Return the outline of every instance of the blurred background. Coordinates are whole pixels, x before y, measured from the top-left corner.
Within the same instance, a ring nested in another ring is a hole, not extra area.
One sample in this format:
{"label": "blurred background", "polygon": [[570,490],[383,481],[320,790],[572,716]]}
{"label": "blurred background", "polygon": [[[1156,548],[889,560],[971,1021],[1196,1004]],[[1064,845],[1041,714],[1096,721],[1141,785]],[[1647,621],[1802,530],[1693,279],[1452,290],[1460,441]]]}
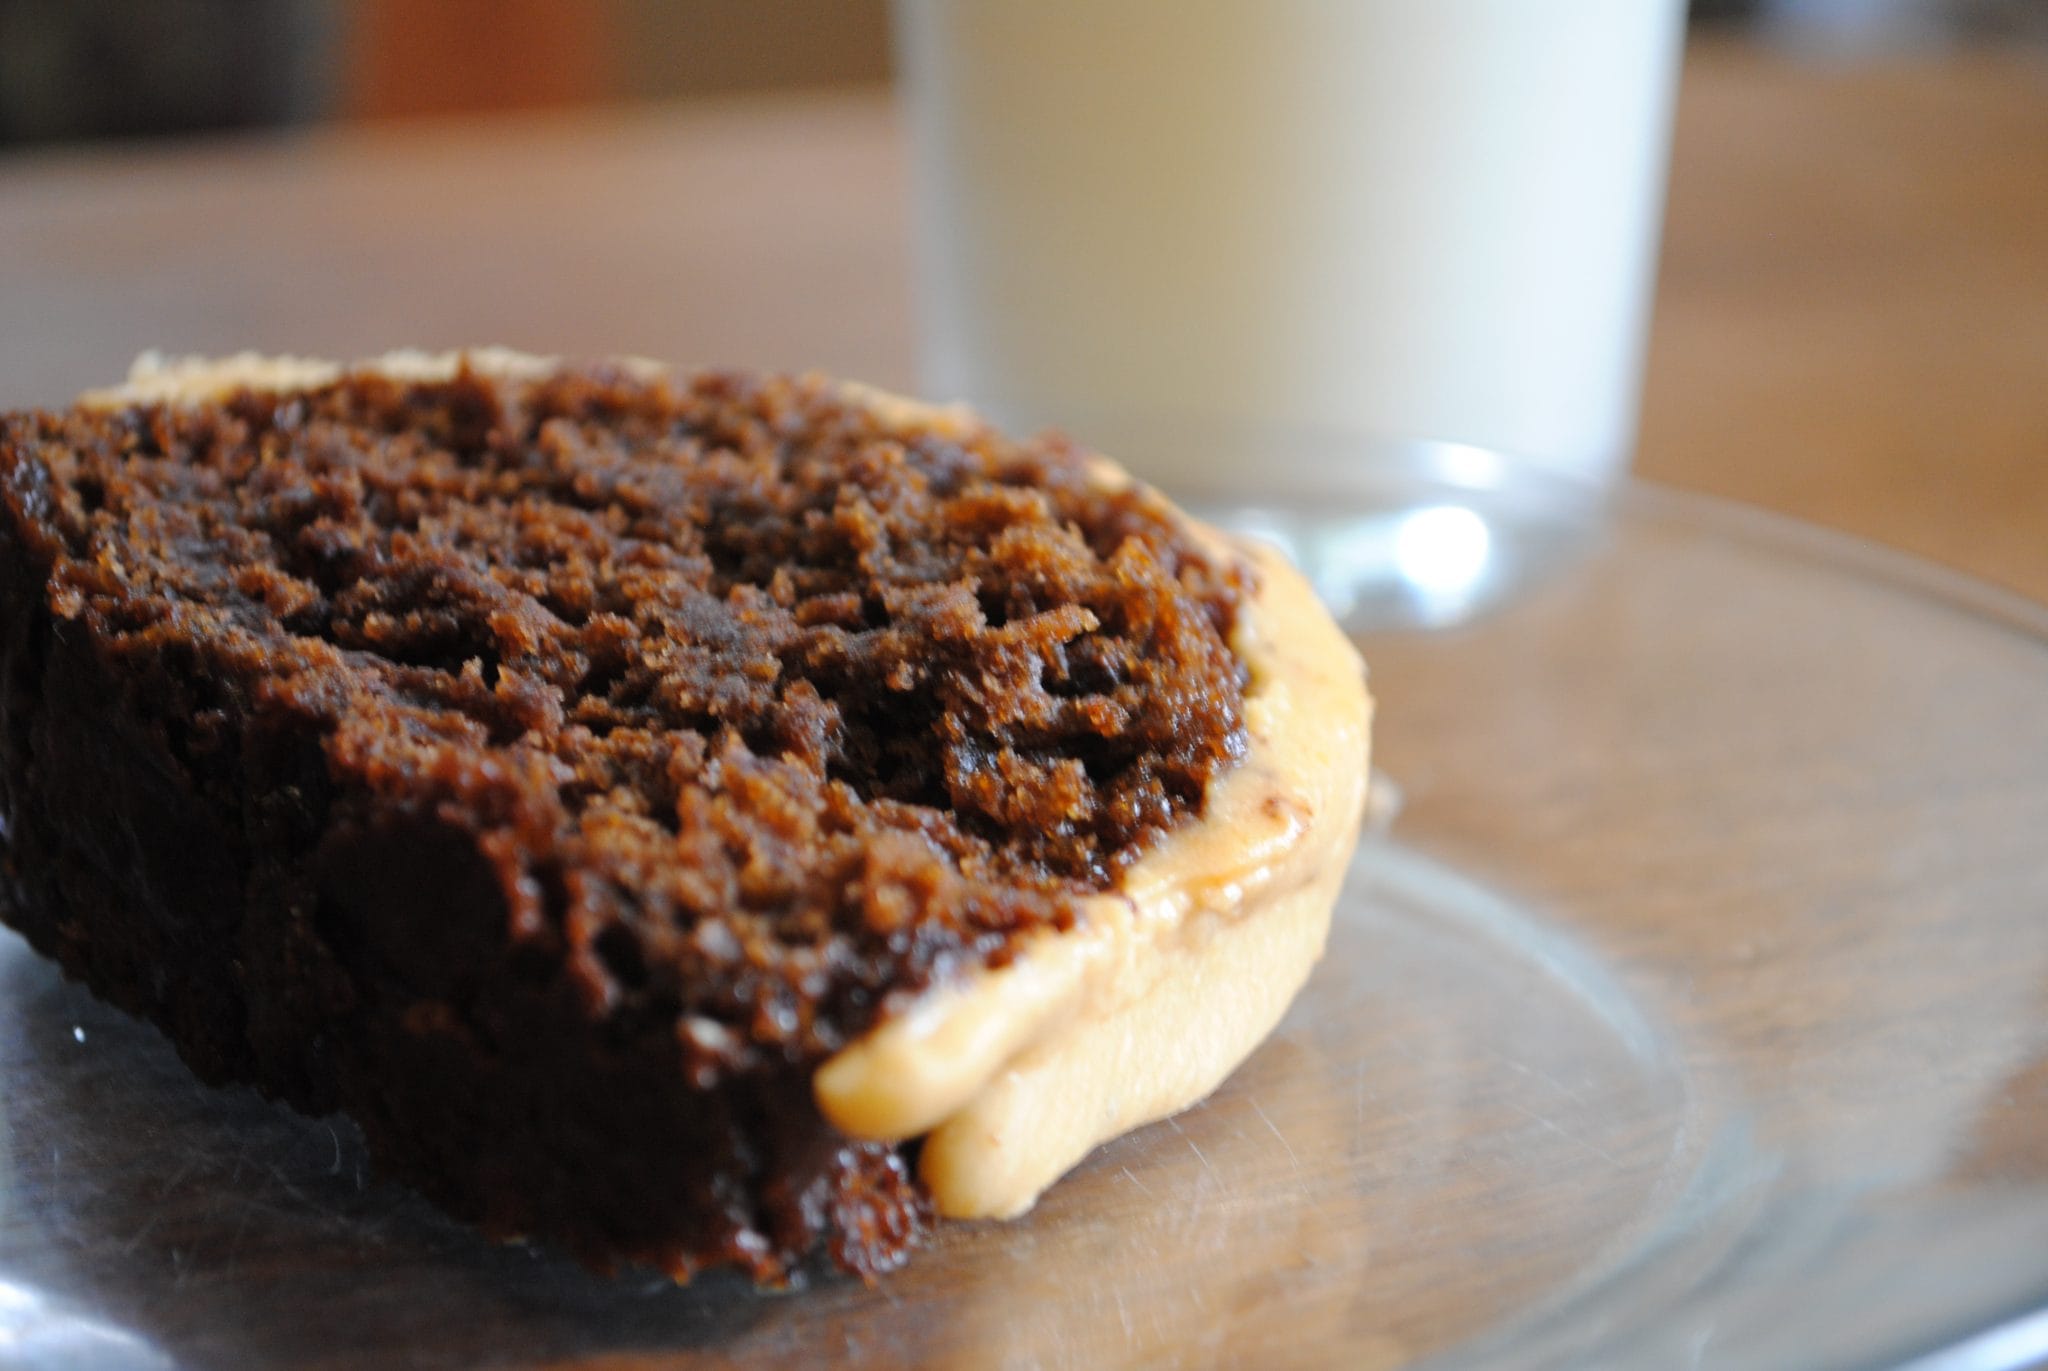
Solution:
{"label": "blurred background", "polygon": [[[437,348],[492,342],[575,356],[614,353],[850,375],[902,390],[918,386],[909,140],[891,93],[887,0],[0,0],[0,405],[50,404],[118,376],[143,348],[212,354],[248,348],[356,358],[402,343]],[[1695,0],[1680,84],[1634,473],[1831,526],[2048,598],[2048,0]]]}
{"label": "blurred background", "polygon": [[[178,134],[343,119],[368,119],[665,99],[797,86],[882,81],[889,71],[886,0],[0,0],[0,146]],[[2048,45],[2048,0],[1695,0],[1695,26],[1745,33],[1804,56],[1848,60],[1929,47],[2001,43]]]}

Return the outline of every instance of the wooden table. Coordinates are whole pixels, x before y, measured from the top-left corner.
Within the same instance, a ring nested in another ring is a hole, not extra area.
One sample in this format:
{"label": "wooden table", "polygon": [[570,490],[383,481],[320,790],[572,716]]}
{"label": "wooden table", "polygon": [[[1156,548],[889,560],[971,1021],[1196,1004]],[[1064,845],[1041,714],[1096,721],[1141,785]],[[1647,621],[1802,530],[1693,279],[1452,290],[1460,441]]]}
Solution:
{"label": "wooden table", "polygon": [[[618,114],[282,137],[229,144],[49,155],[0,166],[0,404],[50,403],[120,372],[137,350],[277,349],[353,356],[401,341],[441,347],[488,340],[572,354],[614,352],[832,370],[899,387],[913,383],[903,145],[884,94],[859,91]],[[1649,363],[1639,473],[1651,479],[1747,501],[1874,538],[2048,600],[2048,73],[2018,57],[1946,57],[1881,68],[1804,66],[1746,48],[1703,44],[1692,51],[1681,97],[1662,280]]]}
{"label": "wooden table", "polygon": [[2037,60],[1979,55],[1876,69],[1805,67],[1733,47],[1695,48],[1681,94],[1660,292],[1650,355],[1638,472],[1649,478],[1770,507],[1932,558],[2048,600],[2048,69]]}

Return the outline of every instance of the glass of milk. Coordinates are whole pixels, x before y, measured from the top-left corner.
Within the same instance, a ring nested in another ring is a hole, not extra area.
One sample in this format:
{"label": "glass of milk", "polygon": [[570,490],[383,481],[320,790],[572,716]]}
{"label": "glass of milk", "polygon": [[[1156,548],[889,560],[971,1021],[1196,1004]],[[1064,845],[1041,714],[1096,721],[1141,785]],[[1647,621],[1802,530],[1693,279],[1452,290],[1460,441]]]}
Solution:
{"label": "glass of milk", "polygon": [[[923,382],[932,399],[964,398],[1011,429],[1061,426],[1184,494],[1237,495],[1318,484],[1336,437],[1354,462],[1420,446],[1517,456],[1596,482],[1623,470],[1631,454],[1684,14],[1684,0],[896,0],[899,66],[915,151]],[[1314,442],[1272,442],[1274,433],[1317,434]]]}

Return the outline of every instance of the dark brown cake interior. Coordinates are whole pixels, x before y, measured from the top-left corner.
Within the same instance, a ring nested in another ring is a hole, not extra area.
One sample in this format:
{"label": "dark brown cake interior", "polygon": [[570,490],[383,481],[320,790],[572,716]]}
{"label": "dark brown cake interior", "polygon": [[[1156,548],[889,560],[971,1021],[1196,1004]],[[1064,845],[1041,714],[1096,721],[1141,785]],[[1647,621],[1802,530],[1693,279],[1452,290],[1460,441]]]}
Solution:
{"label": "dark brown cake interior", "polygon": [[678,1272],[729,1261],[776,1280],[822,1235],[853,1270],[886,1268],[916,1235],[923,1203],[894,1150],[835,1138],[810,1108],[808,1073],[900,996],[964,967],[1000,962],[1022,933],[1071,922],[1075,893],[1104,887],[1160,834],[1197,811],[1211,777],[1241,751],[1242,667],[1225,643],[1243,588],[1149,491],[1104,492],[1071,446],[883,418],[826,383],[710,374],[659,380],[588,368],[533,381],[398,382],[366,373],[304,394],[243,394],[221,405],[11,416],[1,429],[6,916],[102,993],[159,1021],[209,1079],[244,1079],[309,1109],[347,1108],[386,1165],[489,1229],[555,1238],[597,1262],[634,1257]]}

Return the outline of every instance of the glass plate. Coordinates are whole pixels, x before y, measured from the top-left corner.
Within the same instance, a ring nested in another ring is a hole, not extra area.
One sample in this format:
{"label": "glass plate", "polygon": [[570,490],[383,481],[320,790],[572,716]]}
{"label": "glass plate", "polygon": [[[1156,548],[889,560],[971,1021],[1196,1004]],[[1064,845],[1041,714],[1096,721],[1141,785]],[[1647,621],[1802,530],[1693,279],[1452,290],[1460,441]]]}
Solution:
{"label": "glass plate", "polygon": [[2048,1343],[2048,944],[2048,618],[2026,605],[1844,541],[1668,493],[1626,491],[1607,509],[1451,452],[1336,498],[1227,515],[1293,549],[1361,639],[1379,699],[1380,824],[1355,861],[1322,967],[1273,1039],[1205,1104],[1100,1149],[1020,1223],[957,1226],[877,1289],[821,1273],[803,1293],[763,1296],[721,1277],[680,1290],[643,1275],[601,1281],[540,1250],[489,1246],[367,1170],[354,1131],[194,1084],[157,1035],[98,1004],[0,933],[0,1362],[47,1366],[735,1364],[1545,1366],[2022,1366]]}

